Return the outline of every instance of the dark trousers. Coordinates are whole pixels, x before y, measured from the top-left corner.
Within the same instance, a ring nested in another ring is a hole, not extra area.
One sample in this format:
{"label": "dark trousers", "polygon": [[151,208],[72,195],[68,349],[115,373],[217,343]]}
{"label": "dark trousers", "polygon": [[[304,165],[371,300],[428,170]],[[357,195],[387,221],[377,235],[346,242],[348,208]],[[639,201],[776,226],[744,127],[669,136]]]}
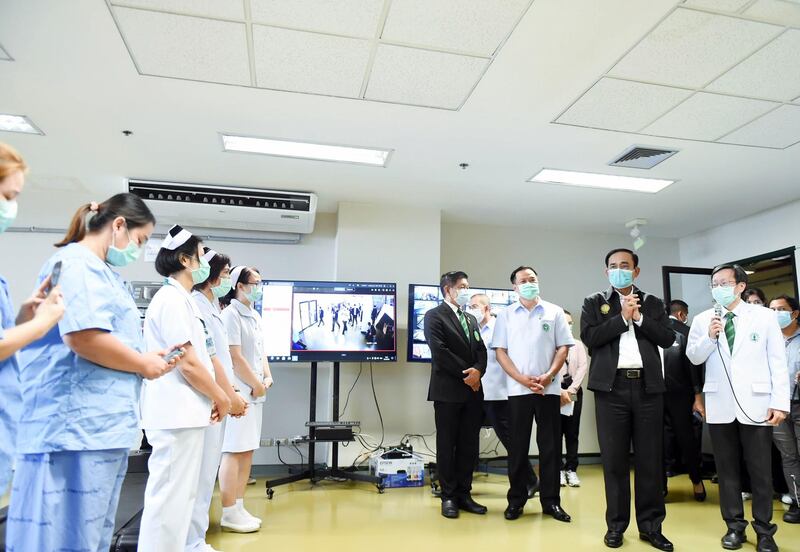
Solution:
{"label": "dark trousers", "polygon": [[635,504],[638,529],[642,532],[659,532],[665,516],[665,509],[662,484],[663,471],[662,462],[663,394],[646,394],[643,379],[627,379],[618,373],[611,392],[595,392],[597,429],[603,467],[606,501],[606,522],[609,530],[624,532],[629,525],[631,497],[630,482],[630,448],[633,443],[635,478]]}
{"label": "dark trousers", "polygon": [[721,516],[730,530],[744,531],[747,525],[742,498],[740,453],[743,453],[745,463],[752,485],[752,509],[755,520],[752,525],[757,534],[773,535],[778,527],[771,523],[773,491],[771,465],[772,427],[748,425],[736,421],[726,424],[709,424],[709,432],[712,443],[719,482]]}
{"label": "dark trousers", "polygon": [[561,434],[565,444],[566,452],[565,459],[562,465],[562,469],[566,471],[577,471],[579,460],[578,456],[579,440],[579,430],[583,399],[583,390],[579,389],[577,395],[572,416],[567,416],[561,415]]}
{"label": "dark trousers", "polygon": [[482,400],[471,400],[463,403],[455,403],[436,401],[434,403],[437,448],[436,461],[442,500],[458,500],[470,496],[473,471],[478,458],[480,431],[483,418]]}
{"label": "dark trousers", "polygon": [[[506,449],[510,459],[511,441],[511,435],[508,400],[494,400],[492,401],[484,401],[484,409],[486,418],[491,425],[500,441]],[[528,486],[533,486],[537,483],[538,479],[532,465],[528,462],[529,469],[528,474]]]}
{"label": "dark trousers", "polygon": [[[668,392],[664,394],[664,417],[669,419],[673,434],[678,446],[681,461],[694,485],[702,482],[701,469],[700,444],[697,439],[693,423],[692,411],[694,400],[694,394],[685,392]],[[663,479],[666,483],[666,474]]]}
{"label": "dark trousers", "polygon": [[792,401],[789,415],[783,423],[773,429],[773,439],[782,457],[782,466],[789,492],[796,506],[800,497],[800,401]]}
{"label": "dark trousers", "polygon": [[509,464],[509,474],[510,488],[507,495],[509,507],[523,507],[527,501],[527,489],[530,478],[530,466],[528,455],[534,417],[537,425],[536,438],[539,451],[540,479],[540,498],[543,509],[560,504],[560,485],[559,478],[560,456],[560,397],[556,395],[543,395],[531,394],[509,397],[509,406],[511,437],[511,444]]}

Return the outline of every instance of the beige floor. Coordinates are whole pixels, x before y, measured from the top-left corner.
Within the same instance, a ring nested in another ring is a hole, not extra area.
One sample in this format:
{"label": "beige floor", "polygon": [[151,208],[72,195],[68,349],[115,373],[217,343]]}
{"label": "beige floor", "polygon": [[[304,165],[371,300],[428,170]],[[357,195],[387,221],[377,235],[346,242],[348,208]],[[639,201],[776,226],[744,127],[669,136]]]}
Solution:
{"label": "beige floor", "polygon": [[[574,517],[571,525],[542,517],[539,500],[529,501],[522,519],[512,522],[505,521],[502,514],[506,504],[507,478],[497,475],[475,476],[474,497],[490,509],[487,516],[463,514],[456,520],[446,520],[439,515],[439,502],[430,495],[429,488],[389,489],[381,496],[371,485],[347,483],[323,482],[312,488],[307,482],[277,488],[272,502],[266,499],[262,480],[248,488],[246,503],[248,510],[265,520],[261,532],[248,535],[221,533],[218,524],[221,506],[215,496],[208,542],[223,552],[307,550],[341,552],[367,551],[384,552],[394,551],[415,552],[457,549],[486,552],[541,550],[561,551],[606,550],[601,541],[605,531],[602,474],[599,465],[581,468],[582,488],[562,488],[562,505]],[[726,529],[720,518],[716,485],[707,484],[709,499],[700,505],[691,498],[691,486],[686,476],[671,479],[664,533],[675,543],[677,550],[690,552],[720,550],[719,540]],[[800,526],[786,524],[780,519],[785,507],[776,500],[775,519],[779,526],[776,538],[782,551],[800,551]],[[653,550],[649,545],[639,542],[634,522],[627,532],[623,550]],[[754,550],[755,534],[748,528],[749,543],[742,550]]]}

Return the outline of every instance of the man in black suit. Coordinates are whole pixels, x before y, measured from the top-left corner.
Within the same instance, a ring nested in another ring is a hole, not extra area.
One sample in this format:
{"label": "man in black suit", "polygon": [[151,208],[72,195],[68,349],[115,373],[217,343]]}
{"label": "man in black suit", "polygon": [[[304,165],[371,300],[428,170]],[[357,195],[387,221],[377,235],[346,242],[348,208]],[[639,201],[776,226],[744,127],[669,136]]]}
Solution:
{"label": "man in black suit", "polygon": [[444,273],[439,284],[445,301],[427,312],[424,319],[424,334],[431,351],[432,364],[428,400],[434,402],[437,452],[436,460],[441,492],[441,514],[447,518],[457,518],[460,510],[484,515],[488,509],[473,500],[471,496],[472,473],[479,454],[479,437],[483,416],[483,394],[480,383],[487,366],[487,349],[480,336],[480,329],[474,316],[463,312],[460,308],[468,303],[471,296],[467,274],[460,271]]}
{"label": "man in black suit", "polygon": [[674,546],[661,532],[665,511],[662,483],[662,461],[663,395],[665,388],[659,349],[670,347],[676,338],[668,323],[664,304],[658,297],[643,292],[634,286],[634,279],[639,276],[638,255],[627,249],[614,249],[605,256],[606,272],[612,287],[587,297],[584,302],[581,319],[581,339],[588,348],[591,359],[588,386],[595,394],[597,428],[605,482],[607,531],[603,542],[610,548],[620,547],[630,519],[630,447],[633,442],[634,456],[636,516],[640,537],[659,550],[672,551]]}
{"label": "man in black suit", "polygon": [[[698,369],[687,359],[686,350],[689,328],[685,323],[688,318],[688,305],[680,300],[672,300],[670,304],[670,315],[668,322],[675,333],[675,340],[670,348],[664,349],[664,375],[666,390],[664,397],[664,407],[665,425],[668,420],[672,435],[668,436],[665,430],[665,471],[666,469],[666,450],[673,449],[672,440],[677,443],[683,465],[686,469],[693,484],[695,500],[702,502],[707,498],[701,475],[700,443],[697,432],[693,411],[697,411],[702,417],[704,413]],[[664,480],[666,491],[666,470]]]}

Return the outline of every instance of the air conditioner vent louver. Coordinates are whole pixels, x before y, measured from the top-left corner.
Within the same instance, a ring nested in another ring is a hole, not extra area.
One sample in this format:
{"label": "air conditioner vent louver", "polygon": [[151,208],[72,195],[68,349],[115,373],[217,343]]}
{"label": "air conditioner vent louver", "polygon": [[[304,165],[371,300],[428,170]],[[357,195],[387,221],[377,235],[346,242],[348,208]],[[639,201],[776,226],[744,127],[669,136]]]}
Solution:
{"label": "air conditioner vent louver", "polygon": [[617,166],[630,168],[649,169],[657,165],[678,152],[678,150],[672,150],[654,147],[636,146],[632,146],[627,149],[616,159],[609,163],[610,166]]}
{"label": "air conditioner vent louver", "polygon": [[128,191],[144,200],[161,223],[179,223],[188,227],[192,226],[253,231],[280,232],[301,234],[313,232],[316,211],[317,197],[314,193],[215,186],[129,179]]}

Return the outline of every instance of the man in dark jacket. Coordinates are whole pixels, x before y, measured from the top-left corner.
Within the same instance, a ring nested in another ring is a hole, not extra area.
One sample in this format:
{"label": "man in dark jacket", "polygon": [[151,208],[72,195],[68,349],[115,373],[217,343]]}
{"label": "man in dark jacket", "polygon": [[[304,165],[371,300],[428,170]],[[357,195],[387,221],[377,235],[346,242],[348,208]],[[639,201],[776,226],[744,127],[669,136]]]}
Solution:
{"label": "man in dark jacket", "polygon": [[428,400],[434,402],[437,451],[436,460],[442,498],[441,513],[445,518],[457,518],[460,510],[484,515],[488,509],[473,500],[471,496],[472,473],[478,457],[480,428],[483,420],[483,393],[481,387],[481,377],[486,372],[487,352],[476,318],[462,310],[471,297],[467,273],[458,271],[443,274],[440,285],[445,301],[427,312],[424,319],[424,334],[431,351],[432,364]]}
{"label": "man in dark jacket", "polygon": [[603,541],[608,547],[615,548],[622,546],[624,532],[630,522],[630,447],[633,442],[635,476],[636,516],[640,537],[659,550],[672,551],[674,545],[660,532],[665,513],[662,483],[662,461],[663,395],[665,388],[659,349],[670,347],[675,339],[673,330],[668,326],[664,303],[657,297],[643,292],[634,286],[634,279],[639,276],[638,255],[627,249],[614,249],[605,256],[606,272],[612,287],[589,296],[584,301],[581,319],[581,339],[588,348],[591,359],[588,386],[595,394],[597,428],[605,481],[607,532]]}

